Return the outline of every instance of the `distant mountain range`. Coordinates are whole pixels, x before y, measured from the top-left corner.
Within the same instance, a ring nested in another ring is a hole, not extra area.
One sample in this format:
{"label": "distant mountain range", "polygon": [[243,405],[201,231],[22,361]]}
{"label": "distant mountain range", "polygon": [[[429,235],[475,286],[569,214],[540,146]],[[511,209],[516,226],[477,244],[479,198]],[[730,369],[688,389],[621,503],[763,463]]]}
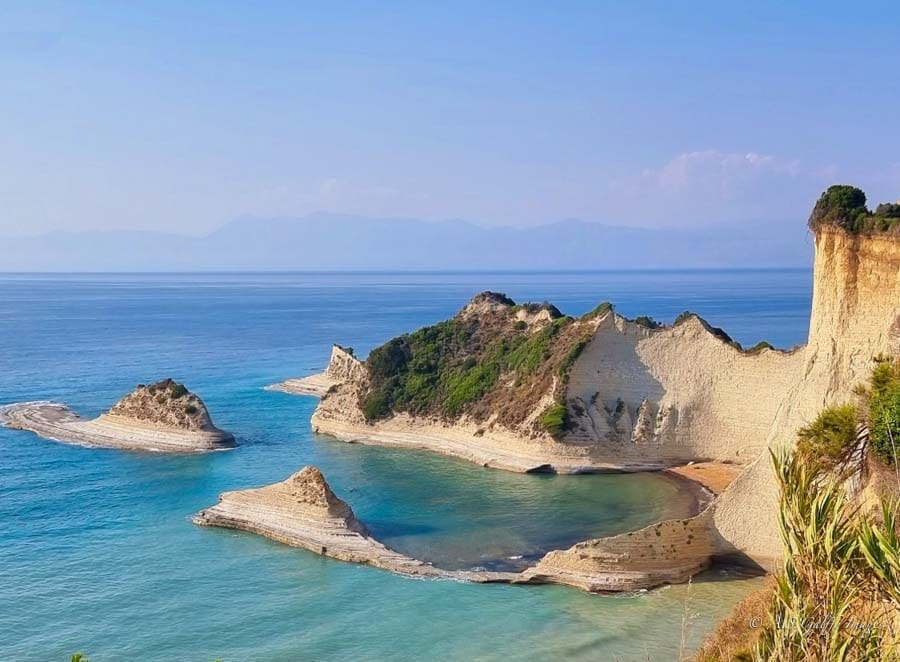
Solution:
{"label": "distant mountain range", "polygon": [[696,268],[806,267],[811,263],[811,239],[803,222],[725,225],[703,229],[641,229],[570,220],[533,227],[484,227],[460,221],[430,222],[407,219],[385,219],[321,213],[295,218],[241,218],[203,237],[150,232],[121,231],[73,233],[63,232],[21,238],[0,238],[0,271],[139,271],[352,270],[556,270]]}

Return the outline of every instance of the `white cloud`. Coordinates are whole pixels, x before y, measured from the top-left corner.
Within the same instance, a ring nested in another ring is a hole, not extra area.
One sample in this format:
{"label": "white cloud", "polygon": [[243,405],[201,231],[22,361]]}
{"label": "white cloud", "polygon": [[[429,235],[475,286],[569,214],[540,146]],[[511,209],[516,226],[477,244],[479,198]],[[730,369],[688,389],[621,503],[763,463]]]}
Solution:
{"label": "white cloud", "polygon": [[835,172],[828,168],[810,169],[799,161],[755,152],[735,153],[711,150],[680,153],[662,166],[644,169],[638,176],[622,179],[612,184],[608,201],[612,209],[621,215],[628,209],[628,216],[639,222],[675,224],[694,224],[752,219],[783,219],[803,214],[824,186],[833,181]]}

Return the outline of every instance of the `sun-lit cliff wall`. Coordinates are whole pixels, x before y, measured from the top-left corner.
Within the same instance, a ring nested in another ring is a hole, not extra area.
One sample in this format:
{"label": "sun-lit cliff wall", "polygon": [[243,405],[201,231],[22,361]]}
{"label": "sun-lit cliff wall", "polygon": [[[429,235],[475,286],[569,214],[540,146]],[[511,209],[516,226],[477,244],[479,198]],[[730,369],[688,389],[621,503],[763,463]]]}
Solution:
{"label": "sun-lit cliff wall", "polygon": [[[767,437],[767,445],[774,447],[793,443],[798,429],[813,420],[823,407],[851,400],[854,386],[865,381],[872,369],[874,356],[900,353],[900,237],[888,234],[853,234],[841,229],[827,226],[816,229],[815,244],[814,290],[808,343],[803,350],[801,364],[792,376],[793,384],[778,408]],[[776,518],[778,493],[766,453],[723,493],[716,508],[714,523],[724,538],[762,564],[767,565],[782,556]]]}

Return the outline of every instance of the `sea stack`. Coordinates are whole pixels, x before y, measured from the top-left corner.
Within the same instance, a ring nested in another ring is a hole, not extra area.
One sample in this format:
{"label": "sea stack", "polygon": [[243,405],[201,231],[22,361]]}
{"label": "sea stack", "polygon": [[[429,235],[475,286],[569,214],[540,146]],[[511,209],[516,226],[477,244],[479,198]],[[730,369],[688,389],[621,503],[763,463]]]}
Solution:
{"label": "sea stack", "polygon": [[233,435],[215,426],[203,401],[183,385],[170,378],[150,385],[138,385],[134,391],[121,399],[106,413],[92,420],[84,420],[65,405],[49,402],[31,402],[15,404],[0,408],[0,422],[11,428],[28,430],[48,439],[91,446],[162,452],[200,452],[232,447],[235,443]]}
{"label": "sea stack", "polygon": [[217,504],[198,513],[193,520],[198,525],[223,527],[251,532],[291,546],[300,547],[322,555],[345,561],[370,565],[409,575],[441,576],[447,574],[425,563],[403,555],[388,548],[370,536],[366,528],[355,516],[350,506],[334,494],[320,470],[313,466],[306,466],[285,480],[259,488],[226,492],[221,495]]}

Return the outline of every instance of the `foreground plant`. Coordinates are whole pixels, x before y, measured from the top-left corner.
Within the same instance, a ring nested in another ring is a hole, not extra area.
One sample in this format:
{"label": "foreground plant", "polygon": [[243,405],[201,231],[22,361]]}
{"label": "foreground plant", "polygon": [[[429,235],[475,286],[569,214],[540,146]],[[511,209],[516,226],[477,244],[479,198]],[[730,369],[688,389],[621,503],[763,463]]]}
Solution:
{"label": "foreground plant", "polygon": [[772,454],[775,472],[781,491],[779,524],[785,548],[785,565],[778,575],[768,614],[768,622],[762,631],[755,655],[757,660],[777,661],[826,660],[896,660],[900,655],[900,642],[897,628],[900,623],[900,544],[896,532],[893,504],[884,503],[880,522],[861,515],[856,505],[848,499],[842,484],[832,476],[819,470],[820,464],[801,453]]}

